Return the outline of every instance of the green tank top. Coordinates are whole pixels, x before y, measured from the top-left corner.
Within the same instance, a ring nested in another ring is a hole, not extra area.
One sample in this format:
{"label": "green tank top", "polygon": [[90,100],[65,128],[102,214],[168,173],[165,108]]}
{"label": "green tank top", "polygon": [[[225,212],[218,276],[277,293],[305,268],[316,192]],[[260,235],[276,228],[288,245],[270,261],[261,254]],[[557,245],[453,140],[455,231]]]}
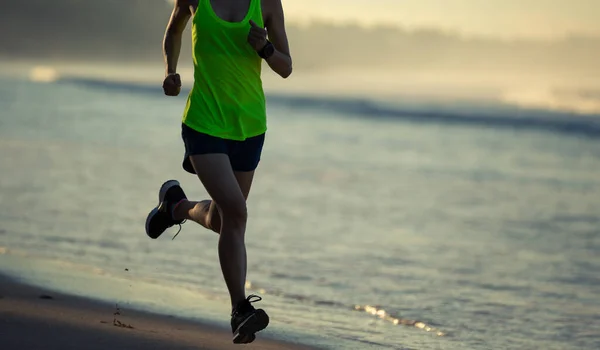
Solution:
{"label": "green tank top", "polygon": [[194,84],[189,94],[183,116],[183,123],[194,130],[220,138],[240,141],[265,133],[267,129],[265,99],[261,77],[262,60],[246,40],[251,26],[248,21],[252,20],[259,26],[264,27],[260,0],[251,0],[246,17],[241,22],[228,22],[222,19],[215,13],[209,0],[200,0],[192,22],[192,35],[194,74]]}

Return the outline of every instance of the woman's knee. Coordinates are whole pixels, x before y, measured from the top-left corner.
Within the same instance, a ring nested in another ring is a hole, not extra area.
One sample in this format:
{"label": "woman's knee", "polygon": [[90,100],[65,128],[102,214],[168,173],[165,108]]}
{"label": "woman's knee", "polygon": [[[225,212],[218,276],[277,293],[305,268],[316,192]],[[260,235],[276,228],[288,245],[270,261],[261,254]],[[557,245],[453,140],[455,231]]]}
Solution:
{"label": "woman's knee", "polygon": [[232,201],[223,204],[219,203],[219,208],[221,212],[223,221],[236,225],[246,225],[248,215],[246,203],[245,201]]}

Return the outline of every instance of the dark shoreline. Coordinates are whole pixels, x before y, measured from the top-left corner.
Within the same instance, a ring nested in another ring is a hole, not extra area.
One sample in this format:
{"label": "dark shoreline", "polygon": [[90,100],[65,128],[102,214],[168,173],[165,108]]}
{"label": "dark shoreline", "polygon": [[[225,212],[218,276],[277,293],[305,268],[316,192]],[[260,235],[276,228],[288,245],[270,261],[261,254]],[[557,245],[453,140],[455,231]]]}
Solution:
{"label": "dark shoreline", "polygon": [[[204,350],[239,349],[239,345],[232,344],[230,331],[218,327],[172,316],[127,309],[122,309],[117,306],[89,299],[56,292],[22,283],[11,277],[0,274],[0,347],[4,350],[22,350],[115,349],[195,349]],[[244,346],[245,349],[281,350],[286,349],[311,349],[307,346],[288,344],[259,335],[258,339],[253,344]]]}

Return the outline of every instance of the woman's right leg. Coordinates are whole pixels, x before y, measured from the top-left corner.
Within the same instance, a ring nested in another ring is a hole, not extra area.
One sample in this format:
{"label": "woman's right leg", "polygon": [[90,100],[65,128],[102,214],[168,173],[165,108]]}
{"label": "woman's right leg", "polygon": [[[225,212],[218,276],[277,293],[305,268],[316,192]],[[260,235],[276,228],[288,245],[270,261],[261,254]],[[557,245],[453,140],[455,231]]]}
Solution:
{"label": "woman's right leg", "polygon": [[173,211],[173,217],[176,219],[190,220],[195,222],[207,229],[211,230],[219,235],[221,228],[221,218],[215,200],[194,201],[184,200],[182,202],[178,203]]}

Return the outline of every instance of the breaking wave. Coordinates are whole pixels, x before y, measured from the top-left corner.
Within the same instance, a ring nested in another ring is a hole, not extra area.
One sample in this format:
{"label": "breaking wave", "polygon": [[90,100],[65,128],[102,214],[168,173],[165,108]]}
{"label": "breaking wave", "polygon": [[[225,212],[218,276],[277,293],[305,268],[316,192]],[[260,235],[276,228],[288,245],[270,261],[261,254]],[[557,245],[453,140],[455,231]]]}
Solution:
{"label": "breaking wave", "polygon": [[[459,125],[519,130],[534,130],[596,138],[600,138],[600,115],[558,111],[543,109],[524,108],[513,104],[504,103],[458,102],[451,103],[429,102],[414,103],[408,99],[395,101],[392,103],[372,100],[367,98],[333,97],[326,97],[302,95],[268,94],[268,98],[270,105],[306,111],[326,112],[349,117],[372,118],[384,118],[413,123],[431,123],[445,125]],[[110,81],[88,78],[67,78],[60,78],[57,83],[62,84],[73,84],[94,89],[107,89],[113,91],[121,91],[138,94],[162,94],[160,86],[153,86],[126,82]],[[181,92],[186,94],[190,90]]]}

